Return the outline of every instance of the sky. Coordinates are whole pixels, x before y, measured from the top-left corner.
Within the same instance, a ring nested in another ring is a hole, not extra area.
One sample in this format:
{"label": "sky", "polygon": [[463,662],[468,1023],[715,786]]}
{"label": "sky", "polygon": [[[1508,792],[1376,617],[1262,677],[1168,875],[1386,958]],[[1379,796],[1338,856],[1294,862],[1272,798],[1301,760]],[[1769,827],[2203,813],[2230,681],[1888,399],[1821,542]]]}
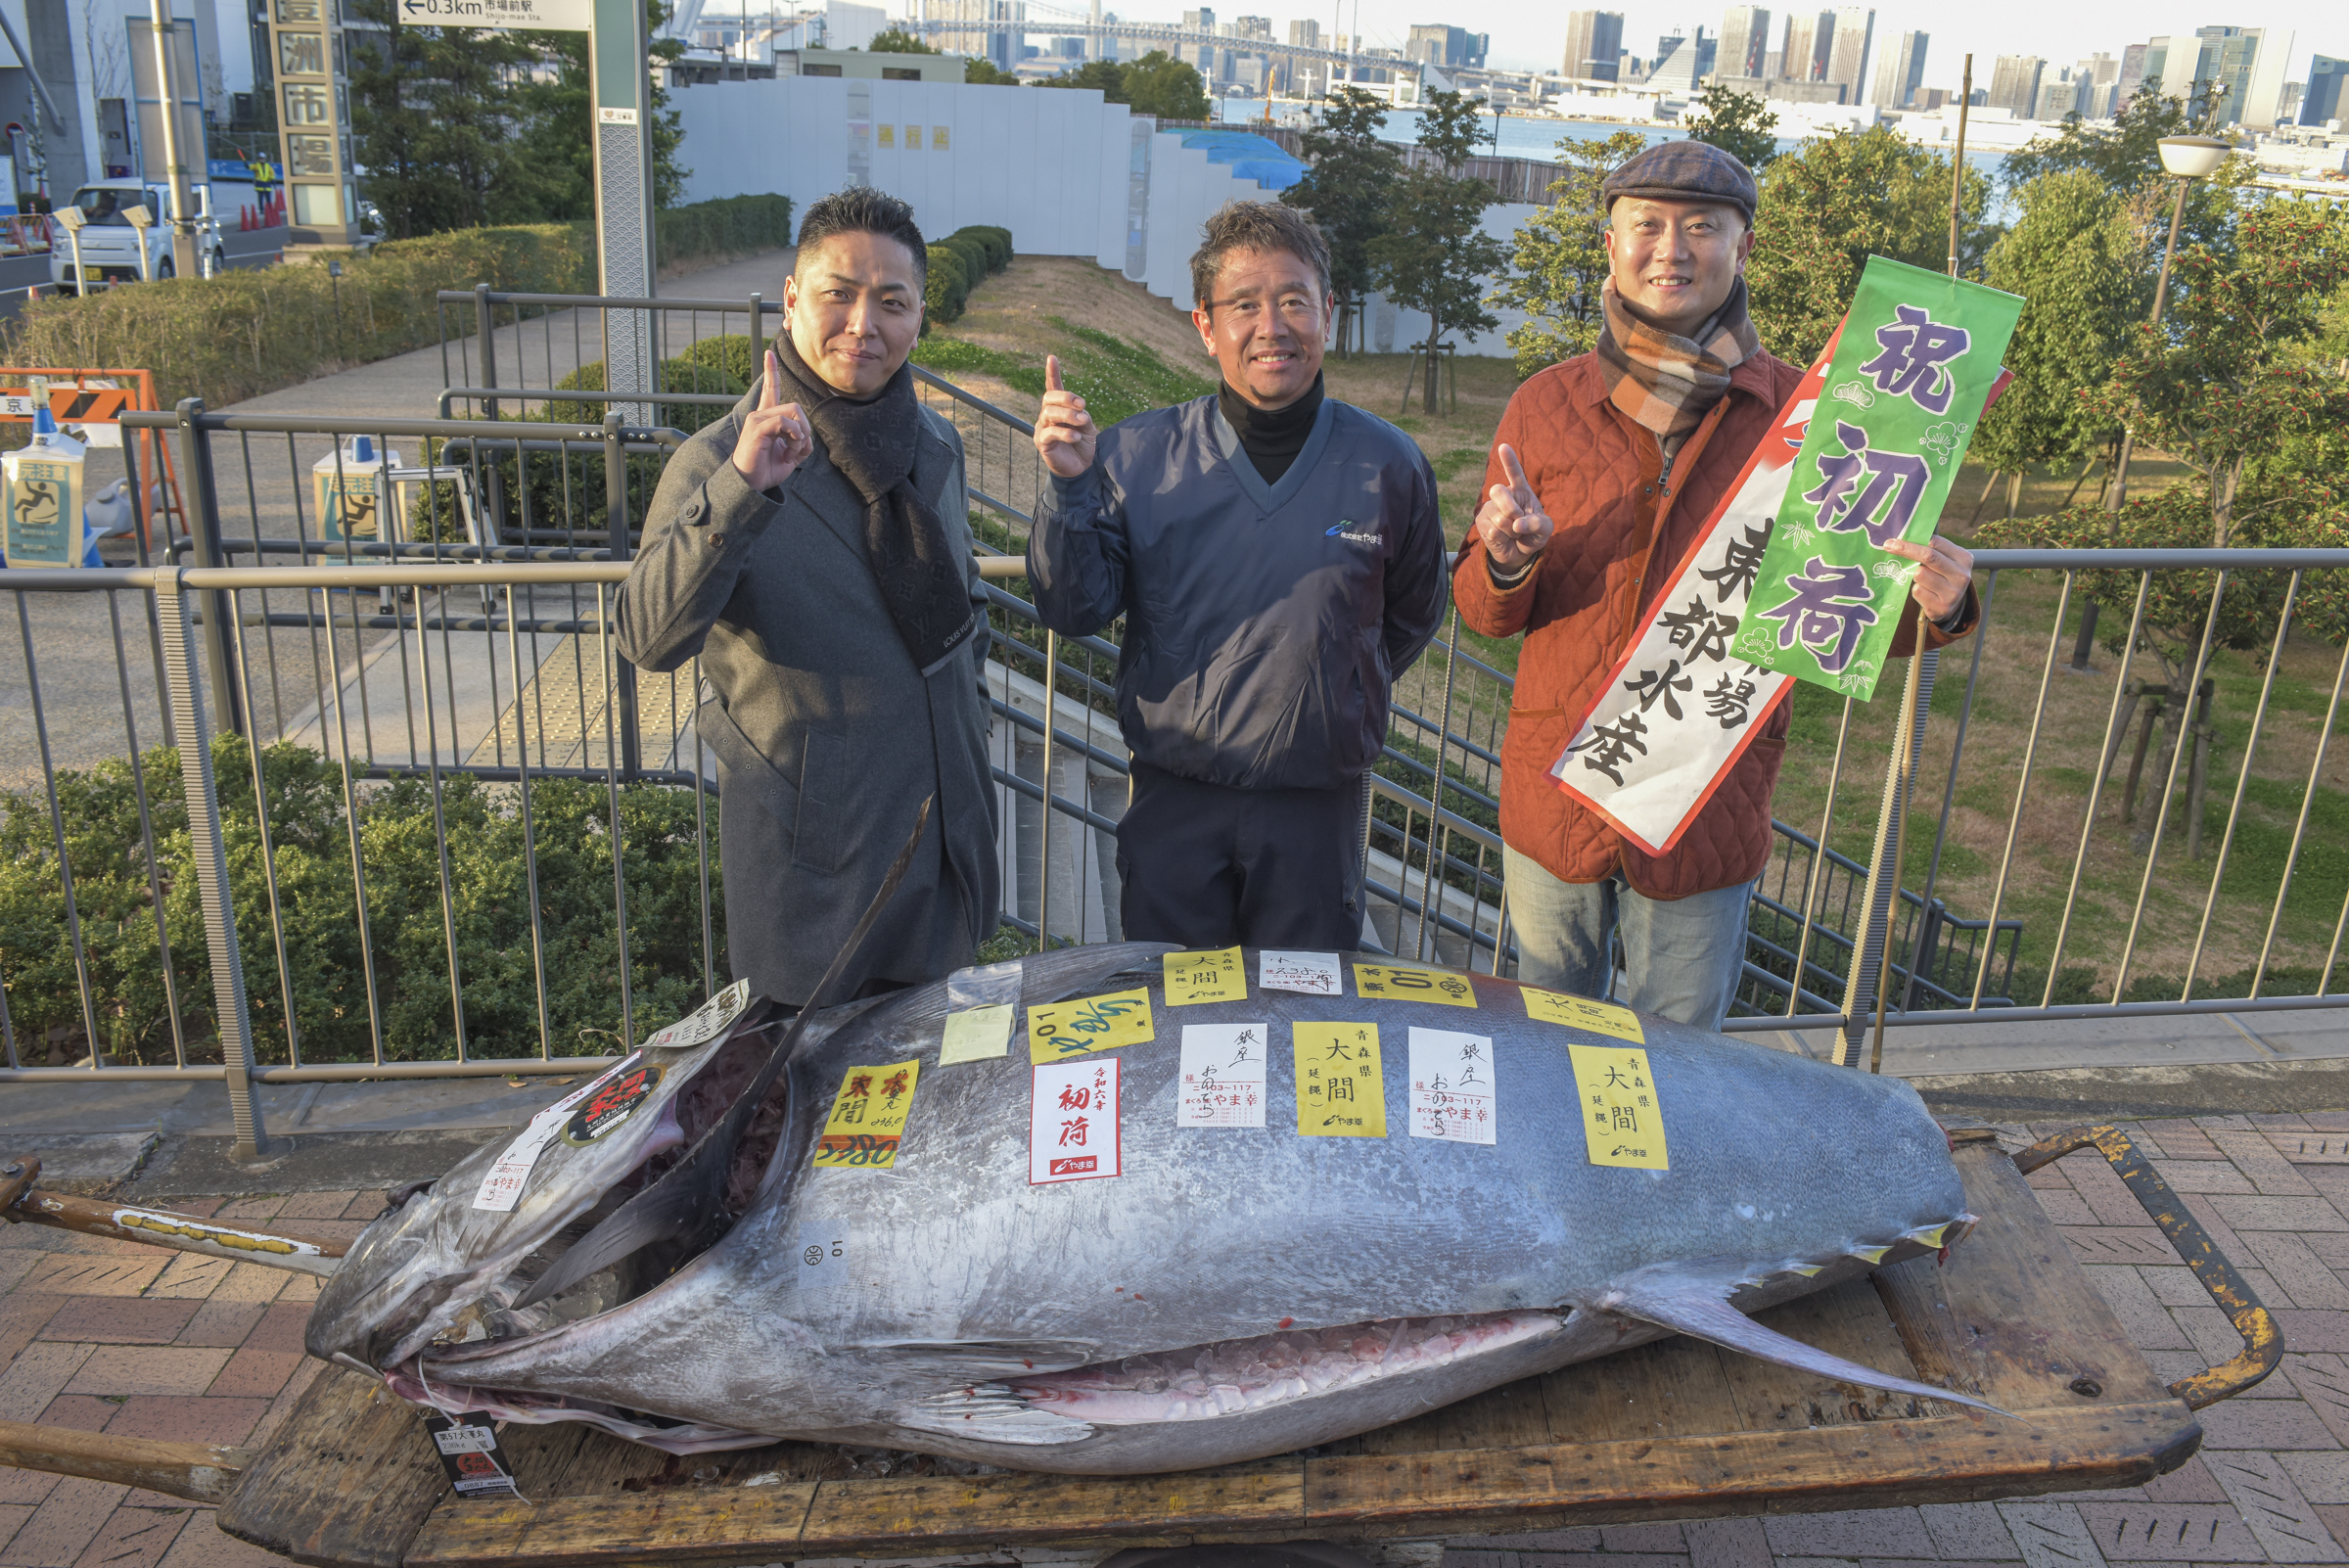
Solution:
{"label": "sky", "polygon": [[[2124,45],[2161,34],[2190,34],[2199,25],[2221,24],[2292,29],[2295,35],[2285,80],[2305,81],[2311,53],[2349,57],[2349,7],[2336,0],[2139,0],[2051,6],[2045,0],[1967,0],[1955,11],[1919,0],[1884,0],[1876,6],[1876,38],[1914,28],[1930,34],[1924,84],[1957,89],[1964,53],[1974,52],[1977,86],[1985,85],[1999,54],[2032,54],[2065,66],[2099,50],[2118,56]],[[1361,30],[1367,41],[1401,43],[1411,23],[1441,20],[1492,35],[1490,65],[1512,69],[1556,68],[1562,60],[1567,3],[1532,4],[1525,0],[1330,0],[1317,8],[1289,0],[1207,0],[1220,14],[1269,14],[1277,36],[1285,36],[1288,20],[1312,17],[1331,30],[1342,6],[1345,31],[1353,31],[1359,2]],[[1693,9],[1680,0],[1596,0],[1625,14],[1625,47],[1638,56],[1652,54],[1658,35],[1699,23],[1717,34],[1724,6],[1709,0]],[[1105,0],[1106,7],[1128,21],[1178,21],[1182,0]],[[1783,25],[1782,2],[1772,5],[1773,45]],[[1056,0],[1076,10],[1080,0]]]}

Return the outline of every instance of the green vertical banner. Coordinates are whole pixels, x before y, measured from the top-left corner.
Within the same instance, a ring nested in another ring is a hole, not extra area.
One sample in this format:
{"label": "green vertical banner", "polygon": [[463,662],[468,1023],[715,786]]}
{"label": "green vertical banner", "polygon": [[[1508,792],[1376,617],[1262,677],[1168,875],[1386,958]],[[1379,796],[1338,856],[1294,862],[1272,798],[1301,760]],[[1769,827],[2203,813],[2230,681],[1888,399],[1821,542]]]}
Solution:
{"label": "green vertical banner", "polygon": [[1930,538],[1994,384],[2024,300],[2000,291],[1871,255],[1828,368],[1734,644],[1737,656],[1770,670],[1869,701],[1879,678],[1917,566],[1884,549],[1896,537],[1919,544]]}

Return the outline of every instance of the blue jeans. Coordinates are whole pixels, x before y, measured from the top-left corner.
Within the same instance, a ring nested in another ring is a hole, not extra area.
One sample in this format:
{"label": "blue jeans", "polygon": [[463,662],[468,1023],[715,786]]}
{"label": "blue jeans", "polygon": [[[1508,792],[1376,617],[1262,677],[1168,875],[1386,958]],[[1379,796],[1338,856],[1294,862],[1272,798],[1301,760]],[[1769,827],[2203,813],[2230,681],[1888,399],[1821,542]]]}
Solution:
{"label": "blue jeans", "polygon": [[[1567,883],[1505,844],[1503,853],[1511,927],[1520,952],[1517,979],[1527,984],[1619,1003],[1687,1025],[1719,1031],[1743,972],[1751,883],[1666,900],[1647,899],[1617,877],[1590,884]],[[1624,942],[1627,993],[1611,995],[1615,979],[1612,950],[1618,928]]]}

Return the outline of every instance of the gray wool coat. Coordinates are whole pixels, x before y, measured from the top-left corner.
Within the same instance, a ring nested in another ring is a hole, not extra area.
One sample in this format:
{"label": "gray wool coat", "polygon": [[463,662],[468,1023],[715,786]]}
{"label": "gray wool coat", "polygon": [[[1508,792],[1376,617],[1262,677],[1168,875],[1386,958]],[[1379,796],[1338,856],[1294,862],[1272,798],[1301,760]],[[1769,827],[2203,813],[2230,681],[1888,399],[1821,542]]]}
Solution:
{"label": "gray wool coat", "polygon": [[[730,969],[760,994],[802,1005],[878,887],[926,796],[938,796],[924,839],[902,887],[875,928],[842,995],[869,983],[927,983],[966,964],[997,926],[998,885],[984,629],[926,680],[912,662],[884,605],[861,532],[862,502],[820,446],[777,490],[755,491],[730,461],[742,418],[755,404],[755,392],[726,418],[697,434],[668,462],[618,606],[621,652],[641,669],[668,672],[699,655],[711,694],[698,711],[699,733],[717,758],[722,806],[720,839]],[[912,477],[962,559],[971,558],[963,449],[952,424],[927,409]],[[982,617],[986,601],[974,561],[967,580]]]}

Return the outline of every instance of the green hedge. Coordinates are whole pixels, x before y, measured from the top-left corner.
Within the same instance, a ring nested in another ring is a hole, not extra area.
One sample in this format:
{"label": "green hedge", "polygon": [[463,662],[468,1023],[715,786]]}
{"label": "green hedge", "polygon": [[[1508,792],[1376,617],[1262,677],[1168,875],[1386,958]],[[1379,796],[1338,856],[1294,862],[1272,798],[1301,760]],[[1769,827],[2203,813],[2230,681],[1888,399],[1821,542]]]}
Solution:
{"label": "green hedge", "polygon": [[[339,289],[322,266],[299,263],[118,288],[90,296],[29,300],[17,322],[0,329],[0,355],[15,364],[144,368],[154,371],[163,405],[194,394],[217,407],[438,342],[442,323],[435,294],[486,282],[499,292],[593,293],[598,283],[592,226],[580,223],[457,231],[378,245],[370,254],[346,258]],[[747,196],[689,206],[655,215],[661,264],[788,245],[791,202],[780,196]],[[472,313],[458,308],[448,317],[451,330],[471,333]]]}
{"label": "green hedge", "polygon": [[941,243],[928,246],[928,276],[925,291],[926,322],[950,322],[959,318],[965,309],[969,286],[968,271],[960,255],[950,246]]}
{"label": "green hedge", "polygon": [[[371,1031],[339,768],[315,751],[285,743],[262,751],[287,959],[279,969],[246,741],[225,735],[213,744],[232,896],[257,1054],[265,1063],[287,1061],[284,996],[290,981],[305,1062],[368,1060]],[[57,776],[84,947],[104,1048],[121,1062],[169,1062],[171,1029],[130,762],[115,760]],[[517,787],[448,774],[441,794],[470,1052],[480,1057],[537,1054],[535,981]],[[551,1034],[558,1055],[622,1051],[609,808],[603,782],[545,778],[530,787]],[[453,1058],[455,1042],[432,797],[424,782],[368,785],[358,807],[371,945],[388,1057],[406,1062]],[[622,787],[635,1030],[639,1038],[701,1001],[699,877],[693,794],[656,785]],[[0,795],[0,963],[21,1056],[36,1066],[48,1028],[84,1029],[53,835],[41,796]],[[210,974],[176,751],[159,747],[142,755],[179,1007],[193,1059],[218,1061]],[[717,864],[712,858],[718,975],[726,974]],[[707,800],[714,844],[718,802]]]}

